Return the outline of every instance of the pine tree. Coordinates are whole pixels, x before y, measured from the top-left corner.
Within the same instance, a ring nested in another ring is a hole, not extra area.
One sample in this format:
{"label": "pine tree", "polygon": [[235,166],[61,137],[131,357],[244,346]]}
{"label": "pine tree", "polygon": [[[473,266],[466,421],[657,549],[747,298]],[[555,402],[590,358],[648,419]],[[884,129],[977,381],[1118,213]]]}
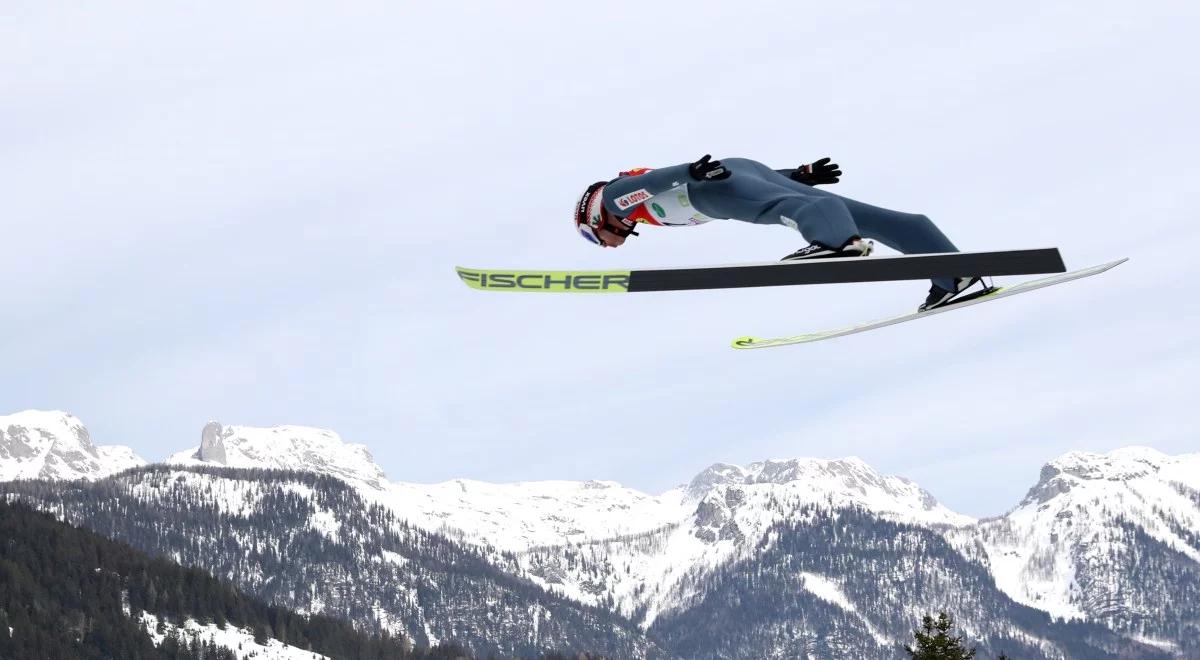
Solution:
{"label": "pine tree", "polygon": [[928,614],[923,617],[921,628],[913,632],[916,643],[916,648],[905,645],[905,650],[912,660],[972,660],[977,652],[974,647],[966,650],[961,636],[951,636],[954,625],[953,618],[942,611],[936,621]]}

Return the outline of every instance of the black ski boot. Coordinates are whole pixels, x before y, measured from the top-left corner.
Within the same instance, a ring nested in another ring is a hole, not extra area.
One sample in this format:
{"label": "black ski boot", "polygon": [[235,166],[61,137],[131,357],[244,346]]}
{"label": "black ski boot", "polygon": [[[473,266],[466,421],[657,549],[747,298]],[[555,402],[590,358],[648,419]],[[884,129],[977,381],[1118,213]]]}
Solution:
{"label": "black ski boot", "polygon": [[824,258],[859,257],[867,256],[873,251],[874,241],[865,241],[856,236],[851,238],[839,248],[834,248],[819,242],[814,241],[809,245],[794,252],[782,258],[781,261],[788,261]]}
{"label": "black ski boot", "polygon": [[[980,277],[972,277],[968,278],[955,278],[956,291],[949,291],[933,284],[924,303],[919,306],[918,312],[923,312],[974,298],[990,292],[994,289]],[[981,286],[973,291],[969,291],[976,283]]]}

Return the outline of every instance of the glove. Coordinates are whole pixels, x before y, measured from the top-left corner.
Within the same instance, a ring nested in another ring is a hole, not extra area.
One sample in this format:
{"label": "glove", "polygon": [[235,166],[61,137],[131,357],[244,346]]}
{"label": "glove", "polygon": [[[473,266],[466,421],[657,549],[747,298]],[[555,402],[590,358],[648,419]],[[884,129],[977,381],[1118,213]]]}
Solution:
{"label": "glove", "polygon": [[698,181],[703,181],[722,180],[728,178],[732,173],[718,161],[711,161],[711,155],[707,154],[697,161],[689,165],[688,170],[689,175],[694,179]]}
{"label": "glove", "polygon": [[804,164],[790,173],[790,178],[804,184],[812,186],[820,184],[830,184],[837,183],[842,173],[837,163],[830,163],[830,158],[826,157],[809,164]]}

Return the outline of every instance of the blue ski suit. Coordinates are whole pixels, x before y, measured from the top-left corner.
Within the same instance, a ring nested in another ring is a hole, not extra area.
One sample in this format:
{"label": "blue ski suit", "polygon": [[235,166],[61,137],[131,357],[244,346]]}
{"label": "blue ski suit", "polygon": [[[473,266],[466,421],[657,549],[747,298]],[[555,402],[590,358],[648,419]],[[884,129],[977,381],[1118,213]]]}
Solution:
{"label": "blue ski suit", "polygon": [[[742,158],[727,158],[720,161],[732,174],[721,180],[695,181],[688,173],[688,163],[662,168],[632,170],[609,182],[603,192],[604,205],[609,213],[654,225],[678,226],[699,224],[716,219],[732,219],[758,224],[784,225],[797,230],[808,241],[838,247],[854,236],[873,239],[904,254],[958,252],[955,246],[926,215],[899,212],[870,205],[801,183],[790,178],[791,170],[774,170],[759,162]],[[939,277],[933,283],[949,291],[954,289],[953,280]]]}

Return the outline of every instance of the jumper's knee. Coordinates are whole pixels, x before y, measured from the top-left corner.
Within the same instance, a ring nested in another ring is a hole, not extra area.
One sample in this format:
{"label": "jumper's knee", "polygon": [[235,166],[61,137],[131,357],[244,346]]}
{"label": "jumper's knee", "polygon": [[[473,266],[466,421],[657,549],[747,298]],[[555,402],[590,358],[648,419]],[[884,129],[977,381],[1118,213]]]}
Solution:
{"label": "jumper's knee", "polygon": [[784,200],[767,211],[775,216],[769,221],[782,224],[798,229],[807,240],[820,242],[830,245],[840,245],[859,232],[847,207],[841,200],[829,197],[803,199],[793,198]]}
{"label": "jumper's knee", "polygon": [[923,230],[934,226],[933,222],[928,216],[921,214],[909,214],[907,213],[900,216],[903,220],[913,228]]}

